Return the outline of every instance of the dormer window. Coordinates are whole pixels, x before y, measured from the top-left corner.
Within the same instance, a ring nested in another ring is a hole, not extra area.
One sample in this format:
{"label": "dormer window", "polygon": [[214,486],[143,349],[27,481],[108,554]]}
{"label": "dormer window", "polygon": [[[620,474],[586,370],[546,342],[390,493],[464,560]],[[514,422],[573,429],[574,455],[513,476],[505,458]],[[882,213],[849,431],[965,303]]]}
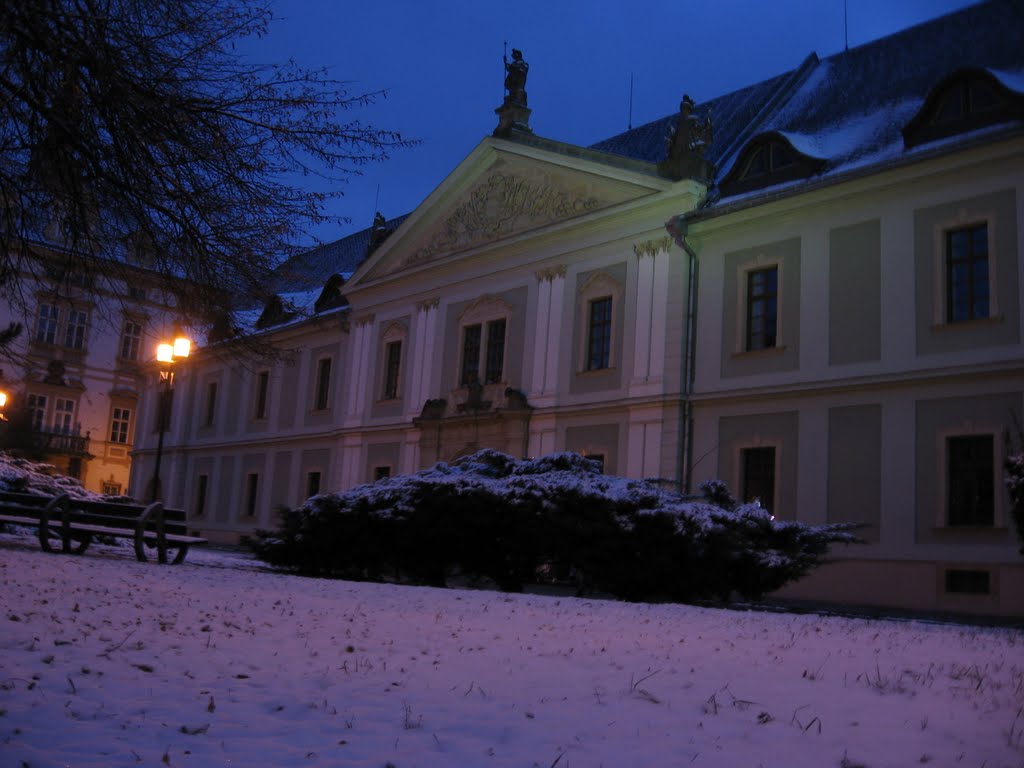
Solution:
{"label": "dormer window", "polygon": [[979,69],[956,71],[934,88],[919,111],[903,130],[905,146],[909,148],[928,142],[1008,121],[1024,119],[1024,95],[1011,91],[988,71]]}
{"label": "dormer window", "polygon": [[824,164],[823,160],[805,155],[795,149],[782,134],[770,133],[753,139],[742,152],[732,169],[723,180],[720,186],[723,196],[729,196],[785,182],[808,177],[820,171]]}

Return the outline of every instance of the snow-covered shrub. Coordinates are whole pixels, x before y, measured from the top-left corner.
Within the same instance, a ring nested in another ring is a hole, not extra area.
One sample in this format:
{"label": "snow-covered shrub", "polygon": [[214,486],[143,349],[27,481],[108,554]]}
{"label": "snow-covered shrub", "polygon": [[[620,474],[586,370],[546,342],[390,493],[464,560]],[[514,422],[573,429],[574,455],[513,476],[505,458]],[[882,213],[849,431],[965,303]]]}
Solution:
{"label": "snow-covered shrub", "polygon": [[814,526],[778,521],[757,504],[738,505],[721,483],[705,484],[700,499],[686,498],[658,487],[655,483],[603,475],[596,463],[569,452],[523,461],[486,449],[450,465],[442,463],[413,475],[389,478],[338,494],[314,497],[298,509],[284,510],[278,530],[259,532],[254,548],[265,561],[304,573],[359,579],[395,578],[441,586],[453,573],[491,578],[502,590],[520,590],[525,583],[547,581],[574,584],[582,591],[596,590],[630,599],[657,597],[678,600],[760,596],[802,576],[823,560],[830,544],[856,542],[852,524]]}
{"label": "snow-covered shrub", "polygon": [[79,481],[71,477],[55,473],[55,468],[51,465],[14,456],[9,453],[0,451],[0,490],[5,491],[30,493],[51,496],[66,494],[73,499],[97,499],[108,498],[84,489]]}

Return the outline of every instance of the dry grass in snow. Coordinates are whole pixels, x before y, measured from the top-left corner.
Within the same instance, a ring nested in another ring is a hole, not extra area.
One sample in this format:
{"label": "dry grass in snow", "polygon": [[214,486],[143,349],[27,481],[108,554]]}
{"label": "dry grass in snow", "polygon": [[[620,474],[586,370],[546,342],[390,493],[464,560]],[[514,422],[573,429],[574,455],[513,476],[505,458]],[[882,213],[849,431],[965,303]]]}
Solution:
{"label": "dry grass in snow", "polygon": [[470,767],[694,766],[884,768],[920,765],[980,768],[1020,768],[1024,763],[1024,633],[1012,629],[774,614],[315,580],[266,572],[241,559],[196,550],[184,566],[170,567],[135,562],[128,551],[100,547],[85,557],[46,555],[27,537],[1,536],[0,541],[0,751],[3,766],[363,766],[367,768]]}

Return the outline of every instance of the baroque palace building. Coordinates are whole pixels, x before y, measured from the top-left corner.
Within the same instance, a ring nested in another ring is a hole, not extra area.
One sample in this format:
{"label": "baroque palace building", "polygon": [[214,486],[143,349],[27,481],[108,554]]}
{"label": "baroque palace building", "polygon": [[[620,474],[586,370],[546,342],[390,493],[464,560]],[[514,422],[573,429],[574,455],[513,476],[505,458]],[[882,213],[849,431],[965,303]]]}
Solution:
{"label": "baroque palace building", "polygon": [[118,260],[99,267],[95,261],[63,246],[56,226],[32,243],[16,261],[22,271],[14,277],[20,288],[20,306],[14,301],[0,303],[0,329],[17,322],[23,326],[0,363],[0,389],[7,395],[0,432],[0,448],[52,464],[58,472],[77,478],[87,490],[112,495],[127,494],[140,394],[147,381],[147,359],[159,338],[169,335],[181,317],[176,298],[162,286],[143,258],[128,260],[112,249],[109,256]]}
{"label": "baroque palace building", "polygon": [[[571,450],[599,459],[609,474],[660,479],[685,490],[719,477],[745,499],[758,499],[778,517],[809,523],[864,521],[866,544],[835,551],[835,561],[783,592],[789,597],[907,608],[1001,614],[1024,614],[1024,568],[1002,481],[1004,433],[1024,411],[1022,222],[1024,218],[1024,10],[1018,0],[991,0],[826,58],[811,55],[795,70],[697,105],[684,96],[678,112],[586,148],[536,136],[529,127],[524,70],[509,69],[497,126],[410,215],[301,255],[280,268],[278,291],[252,318],[256,336],[280,353],[263,363],[236,364],[209,346],[177,374],[172,419],[163,446],[167,504],[188,509],[191,528],[230,542],[273,525],[278,507],[492,447],[521,457]],[[131,488],[144,490],[155,460],[158,386],[144,392]]]}

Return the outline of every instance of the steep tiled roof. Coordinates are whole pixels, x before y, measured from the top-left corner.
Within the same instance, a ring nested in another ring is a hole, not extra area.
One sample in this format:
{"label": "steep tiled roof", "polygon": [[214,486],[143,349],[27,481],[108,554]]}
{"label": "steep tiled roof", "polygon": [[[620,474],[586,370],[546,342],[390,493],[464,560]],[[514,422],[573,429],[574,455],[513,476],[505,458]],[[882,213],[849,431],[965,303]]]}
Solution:
{"label": "steep tiled roof", "polygon": [[[338,240],[321,245],[292,257],[280,265],[275,271],[276,282],[271,289],[274,293],[319,290],[333,274],[340,274],[346,278],[351,275],[367,256],[372,231],[371,227]],[[404,221],[408,214],[390,220],[386,223],[387,231],[392,232]]]}
{"label": "steep tiled roof", "polygon": [[[769,133],[781,136],[802,154],[820,161],[821,176],[863,165],[886,162],[906,152],[901,131],[922,107],[929,92],[953,71],[974,67],[986,69],[1009,89],[1024,93],[1024,2],[1020,0],[989,0],[820,60],[811,53],[797,69],[698,104],[695,113],[712,117],[715,132],[707,157],[716,167],[715,184],[727,175],[739,154],[752,138]],[[350,275],[366,257],[372,232],[370,228],[295,256],[278,267],[275,292],[314,290],[322,287],[332,274]],[[653,164],[666,157],[666,142],[679,117],[677,112],[591,145],[588,149]],[[386,223],[391,232],[407,217],[401,216]],[[536,143],[545,140],[527,137]]]}
{"label": "steep tiled roof", "polygon": [[[971,67],[986,68],[1009,87],[1024,78],[1024,4],[1019,0],[989,0],[818,61],[813,54],[796,70],[699,104],[694,112],[699,115],[711,114],[715,134],[707,157],[716,165],[716,182],[724,178],[749,138],[773,131],[785,137],[798,151],[824,161],[823,175],[859,164],[882,162],[904,152],[901,129],[915,116],[931,90],[953,71]],[[678,117],[673,114],[597,143],[591,148],[657,163],[665,154],[666,140]]]}

